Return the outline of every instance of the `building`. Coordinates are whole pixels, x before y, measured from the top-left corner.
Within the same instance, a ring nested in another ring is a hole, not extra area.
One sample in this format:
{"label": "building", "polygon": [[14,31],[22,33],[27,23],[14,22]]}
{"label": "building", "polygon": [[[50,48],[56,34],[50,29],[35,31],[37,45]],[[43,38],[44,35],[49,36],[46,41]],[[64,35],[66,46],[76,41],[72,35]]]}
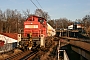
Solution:
{"label": "building", "polygon": [[55,29],[49,24],[47,22],[47,36],[54,36],[56,33]]}
{"label": "building", "polygon": [[9,51],[15,48],[16,46],[17,48],[17,42],[18,38],[17,37],[17,33],[0,33],[0,42],[1,40],[0,45],[0,53]]}

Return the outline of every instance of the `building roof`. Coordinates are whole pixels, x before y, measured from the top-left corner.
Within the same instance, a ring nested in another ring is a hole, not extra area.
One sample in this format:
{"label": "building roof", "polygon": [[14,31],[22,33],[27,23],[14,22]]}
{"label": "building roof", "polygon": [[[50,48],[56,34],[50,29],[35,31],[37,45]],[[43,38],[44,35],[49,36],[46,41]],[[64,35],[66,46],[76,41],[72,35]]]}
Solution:
{"label": "building roof", "polygon": [[18,39],[17,36],[19,34],[15,33],[0,33],[2,35],[12,38],[16,40]]}

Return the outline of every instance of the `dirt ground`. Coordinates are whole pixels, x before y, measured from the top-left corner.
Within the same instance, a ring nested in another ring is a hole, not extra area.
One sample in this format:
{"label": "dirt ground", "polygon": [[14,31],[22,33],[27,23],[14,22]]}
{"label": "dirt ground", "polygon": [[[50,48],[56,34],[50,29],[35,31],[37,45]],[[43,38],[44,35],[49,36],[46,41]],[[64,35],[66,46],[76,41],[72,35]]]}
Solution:
{"label": "dirt ground", "polygon": [[15,49],[14,52],[12,52],[4,53],[0,54],[0,60],[3,60],[11,55],[17,54],[18,53],[22,51],[18,49]]}

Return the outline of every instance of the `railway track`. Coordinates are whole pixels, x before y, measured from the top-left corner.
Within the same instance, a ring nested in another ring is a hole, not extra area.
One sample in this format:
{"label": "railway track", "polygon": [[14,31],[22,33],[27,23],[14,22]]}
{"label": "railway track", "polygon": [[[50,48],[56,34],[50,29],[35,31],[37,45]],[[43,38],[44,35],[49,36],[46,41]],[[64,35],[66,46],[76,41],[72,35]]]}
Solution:
{"label": "railway track", "polygon": [[32,60],[32,58],[36,56],[37,53],[39,53],[38,49],[37,51],[33,51],[31,52],[27,55],[20,59],[21,60]]}
{"label": "railway track", "polygon": [[29,60],[36,56],[36,55],[39,51],[38,50],[34,51],[28,50],[30,51],[21,52],[17,54],[11,56],[5,59],[6,60]]}
{"label": "railway track", "polygon": [[15,48],[9,51],[1,52],[0,55],[3,54],[10,54],[14,52]]}
{"label": "railway track", "polygon": [[5,59],[6,60],[18,60],[22,58],[31,52],[30,49],[29,51],[21,52],[17,54],[11,56]]}

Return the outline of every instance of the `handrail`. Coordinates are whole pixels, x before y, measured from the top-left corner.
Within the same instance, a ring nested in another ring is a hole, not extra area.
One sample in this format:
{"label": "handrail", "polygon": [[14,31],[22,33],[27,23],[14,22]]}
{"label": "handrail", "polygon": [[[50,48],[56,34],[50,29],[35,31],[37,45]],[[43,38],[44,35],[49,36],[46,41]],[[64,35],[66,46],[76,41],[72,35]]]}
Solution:
{"label": "handrail", "polygon": [[63,51],[64,53],[62,54],[64,54],[63,58],[65,59],[62,60],[69,60],[69,58],[65,50],[60,50],[58,51]]}

